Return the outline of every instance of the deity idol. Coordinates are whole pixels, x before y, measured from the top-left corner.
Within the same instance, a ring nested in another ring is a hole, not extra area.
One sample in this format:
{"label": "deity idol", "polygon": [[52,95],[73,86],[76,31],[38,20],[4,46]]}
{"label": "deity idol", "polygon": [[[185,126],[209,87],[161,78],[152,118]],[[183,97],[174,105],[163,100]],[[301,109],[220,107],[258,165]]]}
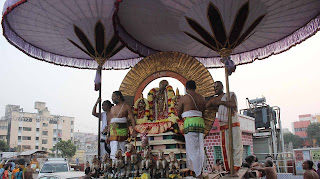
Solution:
{"label": "deity idol", "polygon": [[149,106],[148,101],[144,98],[143,97],[142,93],[140,97],[135,103],[134,106],[134,111],[133,111],[136,122],[136,124],[140,124],[148,122],[149,114]]}
{"label": "deity idol", "polygon": [[159,88],[155,88],[151,89],[148,95],[148,100],[150,107],[150,114],[149,118],[154,122],[155,122],[168,119],[170,116],[170,112],[172,105],[172,99],[175,95],[171,85],[170,86],[167,80],[162,80],[159,84]]}

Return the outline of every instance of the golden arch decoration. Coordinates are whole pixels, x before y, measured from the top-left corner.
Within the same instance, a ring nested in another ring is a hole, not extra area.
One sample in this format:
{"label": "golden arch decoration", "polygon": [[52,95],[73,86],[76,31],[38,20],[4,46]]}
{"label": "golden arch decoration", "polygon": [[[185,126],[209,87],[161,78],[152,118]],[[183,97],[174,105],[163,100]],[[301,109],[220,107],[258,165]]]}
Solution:
{"label": "golden arch decoration", "polygon": [[[179,52],[159,52],[143,59],[134,66],[127,74],[122,82],[119,90],[121,91],[123,95],[131,98],[138,98],[145,87],[149,83],[153,80],[162,77],[172,77],[177,79],[185,85],[186,80],[195,80],[197,87],[196,91],[205,97],[208,97],[214,95],[214,82],[212,77],[209,71],[205,68],[203,64],[193,57]],[[137,91],[141,91],[140,93]]]}

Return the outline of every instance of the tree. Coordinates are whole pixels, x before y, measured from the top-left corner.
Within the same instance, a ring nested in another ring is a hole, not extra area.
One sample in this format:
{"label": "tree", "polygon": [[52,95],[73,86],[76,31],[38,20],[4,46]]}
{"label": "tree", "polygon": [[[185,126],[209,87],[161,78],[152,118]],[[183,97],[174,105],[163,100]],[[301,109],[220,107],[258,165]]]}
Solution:
{"label": "tree", "polygon": [[306,131],[307,132],[307,136],[310,140],[310,143],[313,144],[313,140],[315,140],[317,145],[320,145],[320,124],[318,123],[311,123],[308,127]]}
{"label": "tree", "polygon": [[76,146],[74,145],[73,144],[71,140],[65,141],[62,140],[60,141],[56,144],[56,148],[61,152],[62,157],[66,157],[70,158],[74,156],[76,152]]}
{"label": "tree", "polygon": [[285,133],[286,134],[283,134],[284,142],[285,144],[289,144],[291,141],[294,149],[297,148],[301,147],[303,142],[303,139],[300,137],[291,133]]}
{"label": "tree", "polygon": [[0,140],[0,151],[4,152],[8,152],[9,148],[8,144],[3,140]]}

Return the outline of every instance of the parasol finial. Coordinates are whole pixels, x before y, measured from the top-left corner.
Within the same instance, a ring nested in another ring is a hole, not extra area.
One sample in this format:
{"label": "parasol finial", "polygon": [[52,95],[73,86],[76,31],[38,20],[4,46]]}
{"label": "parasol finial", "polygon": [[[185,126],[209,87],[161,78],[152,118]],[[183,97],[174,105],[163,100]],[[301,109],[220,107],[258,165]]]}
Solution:
{"label": "parasol finial", "polygon": [[179,96],[179,89],[177,87],[176,92],[176,96]]}
{"label": "parasol finial", "polygon": [[107,59],[105,58],[100,57],[96,57],[94,60],[98,63],[99,67],[102,67],[103,66]]}
{"label": "parasol finial", "polygon": [[232,52],[232,49],[224,48],[223,48],[218,52],[222,58],[230,56]]}

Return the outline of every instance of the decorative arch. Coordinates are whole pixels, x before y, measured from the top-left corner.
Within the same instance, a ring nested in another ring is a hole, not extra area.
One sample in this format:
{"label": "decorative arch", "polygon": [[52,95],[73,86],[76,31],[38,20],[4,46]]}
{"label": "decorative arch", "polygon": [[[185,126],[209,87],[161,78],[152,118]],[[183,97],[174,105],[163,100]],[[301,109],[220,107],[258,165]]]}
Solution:
{"label": "decorative arch", "polygon": [[178,80],[185,85],[186,81],[190,80],[194,80],[197,85],[196,91],[200,94],[206,97],[214,95],[214,82],[212,77],[209,71],[205,67],[205,66],[196,59],[186,54],[178,52],[159,52],[143,59],[134,66],[127,74],[122,82],[119,90],[121,91],[123,95],[132,99],[137,100],[145,87],[152,81],[158,78],[165,77],[170,77],[174,78]]}

